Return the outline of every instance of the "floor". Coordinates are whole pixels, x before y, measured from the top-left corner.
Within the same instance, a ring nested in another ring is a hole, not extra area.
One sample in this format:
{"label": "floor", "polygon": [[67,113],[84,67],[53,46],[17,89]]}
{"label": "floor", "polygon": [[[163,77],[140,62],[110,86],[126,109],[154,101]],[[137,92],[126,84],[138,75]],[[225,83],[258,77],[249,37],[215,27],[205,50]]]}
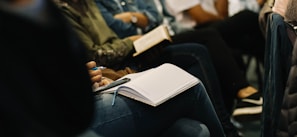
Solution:
{"label": "floor", "polygon": [[258,120],[255,121],[243,122],[242,123],[243,127],[240,131],[243,135],[243,137],[260,137],[260,121]]}
{"label": "floor", "polygon": [[[235,124],[240,124],[237,126],[242,127],[238,130],[243,134],[243,137],[260,137],[260,128],[261,124],[260,120],[261,116],[259,115],[255,115],[257,116],[247,117],[241,117],[235,118]],[[251,63],[251,64],[248,69],[247,76],[249,82],[256,87],[258,87],[257,80],[257,78],[255,74],[255,60],[253,59]],[[263,73],[263,69],[262,67],[262,71]],[[236,123],[237,122],[239,123]]]}

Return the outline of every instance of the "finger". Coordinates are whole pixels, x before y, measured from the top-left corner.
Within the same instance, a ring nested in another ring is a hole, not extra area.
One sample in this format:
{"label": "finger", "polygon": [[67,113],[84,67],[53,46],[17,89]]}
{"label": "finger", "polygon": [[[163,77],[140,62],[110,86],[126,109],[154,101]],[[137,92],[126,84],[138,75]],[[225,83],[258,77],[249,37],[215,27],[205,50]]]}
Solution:
{"label": "finger", "polygon": [[96,70],[91,70],[90,68],[89,73],[89,74],[91,77],[99,75],[102,75],[102,71],[100,69]]}
{"label": "finger", "polygon": [[102,76],[103,75],[99,75],[91,77],[91,81],[94,82],[101,82]]}
{"label": "finger", "polygon": [[114,81],[110,79],[105,77],[102,77],[101,82],[98,84],[101,86],[110,84],[110,83]]}
{"label": "finger", "polygon": [[96,62],[94,61],[88,61],[90,62],[86,63],[88,69],[92,69],[92,68],[96,67]]}

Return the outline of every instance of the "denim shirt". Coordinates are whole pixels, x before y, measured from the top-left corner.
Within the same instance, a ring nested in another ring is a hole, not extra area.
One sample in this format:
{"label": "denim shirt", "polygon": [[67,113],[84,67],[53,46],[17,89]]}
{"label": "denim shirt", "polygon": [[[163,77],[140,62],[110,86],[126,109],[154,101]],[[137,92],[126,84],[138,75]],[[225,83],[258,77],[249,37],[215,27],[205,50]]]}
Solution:
{"label": "denim shirt", "polygon": [[121,38],[124,38],[133,35],[139,34],[138,31],[139,28],[131,23],[124,23],[123,21],[114,18],[114,15],[119,13],[126,12],[140,12],[147,16],[149,21],[149,22],[148,26],[144,29],[141,30],[141,33],[145,33],[149,31],[157,26],[162,23],[162,17],[157,10],[153,0],[95,0],[96,3],[101,13],[109,27]]}

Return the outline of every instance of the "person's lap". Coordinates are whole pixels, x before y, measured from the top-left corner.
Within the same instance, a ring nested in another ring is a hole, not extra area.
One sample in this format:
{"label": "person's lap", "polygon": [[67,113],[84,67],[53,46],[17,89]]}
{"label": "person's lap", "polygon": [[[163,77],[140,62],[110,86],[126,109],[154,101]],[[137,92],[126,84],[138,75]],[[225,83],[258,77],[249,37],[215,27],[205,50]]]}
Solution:
{"label": "person's lap", "polygon": [[96,112],[94,122],[92,129],[99,134],[105,136],[111,137],[120,135],[123,136],[143,136],[141,137],[150,136],[158,136],[160,135],[175,123],[178,119],[186,117],[200,121],[210,128],[210,132],[212,135],[215,130],[218,137],[222,134],[221,127],[211,103],[205,91],[204,87],[202,83],[181,94],[164,103],[157,107],[153,107],[139,102],[119,95],[116,97],[114,106],[111,105],[113,97],[113,94],[103,94],[96,96]]}

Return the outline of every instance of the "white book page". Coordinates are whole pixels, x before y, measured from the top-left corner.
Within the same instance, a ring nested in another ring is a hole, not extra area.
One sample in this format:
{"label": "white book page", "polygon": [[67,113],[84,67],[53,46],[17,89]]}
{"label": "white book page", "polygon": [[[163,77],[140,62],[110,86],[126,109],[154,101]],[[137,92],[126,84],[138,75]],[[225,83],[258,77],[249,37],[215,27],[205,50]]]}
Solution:
{"label": "white book page", "polygon": [[127,75],[120,79],[127,78],[132,79],[126,83],[110,89],[100,93],[112,93],[118,89],[118,94],[120,94],[153,106],[156,106],[162,103],[180,93],[197,84],[199,81],[198,79],[180,68],[176,66],[171,64],[166,63],[158,67],[150,69],[146,71],[141,72]]}
{"label": "white book page", "polygon": [[156,45],[164,40],[171,40],[170,35],[169,37],[168,31],[165,25],[160,25],[160,26],[149,32],[144,35],[140,38],[133,42],[136,53],[133,54],[133,56],[136,56],[152,47]]}
{"label": "white book page", "polygon": [[[141,76],[145,74],[143,73],[146,73],[154,69],[154,68],[144,71],[135,73],[128,74],[123,77],[119,79],[120,81],[120,79],[129,78],[134,81],[136,81],[134,80]],[[106,90],[101,92],[102,93],[112,93],[113,92],[121,86],[122,86],[126,85],[124,84],[117,86]],[[130,82],[129,80],[128,84]]]}
{"label": "white book page", "polygon": [[163,102],[165,99],[170,98],[178,93],[182,92],[185,89],[189,88],[198,83],[198,79],[179,68],[170,64],[164,64],[161,66],[157,68],[159,69],[155,69],[150,71],[144,75],[143,75],[132,82],[125,84],[125,86],[130,87],[139,92],[144,96],[150,100],[150,101],[155,103],[159,102]]}

